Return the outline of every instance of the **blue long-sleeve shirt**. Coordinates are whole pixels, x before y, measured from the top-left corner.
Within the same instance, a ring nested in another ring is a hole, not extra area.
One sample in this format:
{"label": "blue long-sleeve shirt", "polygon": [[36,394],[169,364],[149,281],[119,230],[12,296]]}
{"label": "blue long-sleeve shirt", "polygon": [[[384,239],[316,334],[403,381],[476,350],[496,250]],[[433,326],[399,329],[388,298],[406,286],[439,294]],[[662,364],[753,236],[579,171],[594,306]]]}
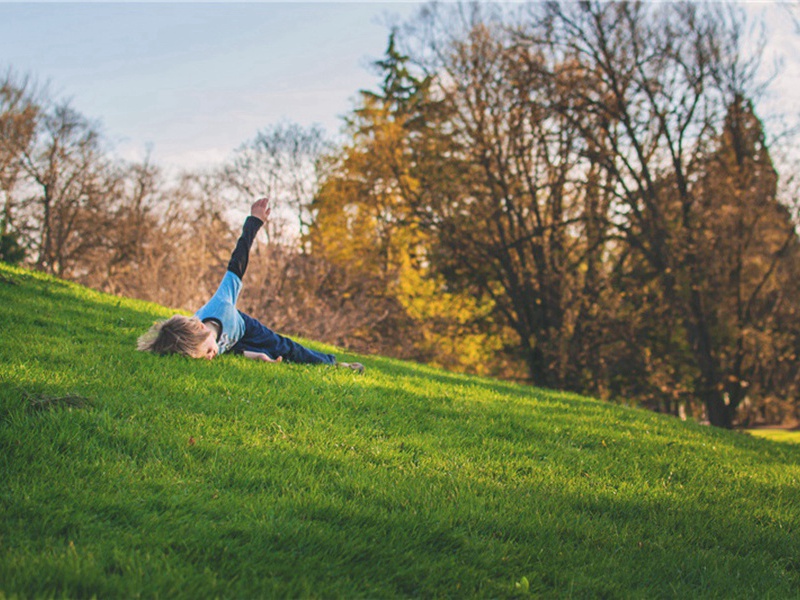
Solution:
{"label": "blue long-sleeve shirt", "polygon": [[242,287],[242,280],[249,261],[249,252],[258,231],[263,224],[261,220],[250,215],[245,221],[241,235],[232,254],[227,270],[216,292],[211,298],[195,315],[203,322],[212,321],[216,322],[221,330],[217,340],[220,354],[224,353],[236,344],[243,336],[245,332],[245,324],[243,319],[236,308],[236,303]]}

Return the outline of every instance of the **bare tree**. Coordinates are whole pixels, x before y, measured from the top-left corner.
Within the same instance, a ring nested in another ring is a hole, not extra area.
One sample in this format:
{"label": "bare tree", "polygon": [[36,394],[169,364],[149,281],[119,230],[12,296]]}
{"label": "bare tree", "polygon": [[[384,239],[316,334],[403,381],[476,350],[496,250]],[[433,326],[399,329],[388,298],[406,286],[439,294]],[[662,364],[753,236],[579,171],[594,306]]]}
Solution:
{"label": "bare tree", "polygon": [[26,179],[19,211],[25,218],[24,230],[28,238],[29,246],[36,252],[36,267],[61,276],[67,276],[75,263],[86,250],[97,245],[103,230],[106,204],[113,195],[117,182],[110,169],[110,164],[100,147],[100,138],[97,127],[63,101],[47,108],[38,121],[33,144],[21,152],[21,167]]}
{"label": "bare tree", "polygon": [[317,126],[305,128],[293,123],[283,123],[260,131],[254,139],[243,144],[234,154],[232,160],[222,168],[222,177],[234,190],[248,199],[261,196],[269,196],[273,204],[273,216],[268,236],[277,240],[296,241],[306,233],[312,218],[310,206],[319,182],[321,164],[319,159],[331,147],[322,129]]}
{"label": "bare tree", "polygon": [[19,78],[9,70],[0,82],[0,198],[2,198],[2,213],[0,217],[0,259],[15,262],[22,259],[24,252],[18,241],[19,235],[16,226],[16,205],[14,192],[18,182],[22,166],[21,159],[25,152],[29,150],[33,142],[40,110],[34,99],[36,93],[29,78]]}

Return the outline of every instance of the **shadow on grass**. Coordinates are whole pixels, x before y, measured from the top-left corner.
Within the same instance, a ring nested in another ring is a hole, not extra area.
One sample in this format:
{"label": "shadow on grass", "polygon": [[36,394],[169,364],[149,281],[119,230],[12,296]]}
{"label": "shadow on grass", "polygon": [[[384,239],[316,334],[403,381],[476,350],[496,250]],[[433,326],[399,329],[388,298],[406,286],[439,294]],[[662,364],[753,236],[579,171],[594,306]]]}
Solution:
{"label": "shadow on grass", "polygon": [[[197,569],[211,568],[223,579],[226,572],[254,564],[265,565],[261,577],[281,593],[294,596],[309,588],[324,595],[403,596],[456,595],[504,597],[514,593],[513,582],[525,575],[540,593],[550,596],[575,595],[597,597],[605,595],[752,597],[753,592],[780,596],[790,593],[799,581],[796,560],[800,547],[791,530],[797,524],[783,518],[767,522],[744,509],[726,513],[690,494],[683,498],[636,495],[616,497],[611,489],[594,490],[587,484],[563,490],[555,481],[531,478],[513,483],[458,480],[422,469],[406,474],[321,455],[309,450],[283,448],[275,459],[287,472],[305,474],[299,481],[286,481],[274,469],[264,480],[235,477],[219,487],[221,493],[247,505],[248,518],[227,509],[232,505],[210,508],[192,525],[183,518],[181,551],[195,558]],[[759,484],[740,491],[754,498],[765,497]],[[158,505],[167,514],[182,513],[182,505]],[[361,469],[368,471],[358,478],[335,475]],[[214,523],[214,535],[208,535],[207,523]],[[187,506],[187,518],[199,507]]]}

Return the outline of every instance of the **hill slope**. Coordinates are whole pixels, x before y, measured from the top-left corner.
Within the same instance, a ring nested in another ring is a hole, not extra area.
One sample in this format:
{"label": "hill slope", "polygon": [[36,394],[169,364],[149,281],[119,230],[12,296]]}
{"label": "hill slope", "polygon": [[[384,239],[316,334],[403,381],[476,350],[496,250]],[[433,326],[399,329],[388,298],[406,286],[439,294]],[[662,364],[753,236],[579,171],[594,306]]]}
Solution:
{"label": "hill slope", "polygon": [[518,594],[547,597],[797,597],[800,579],[800,446],[777,444],[575,396],[457,375],[387,359],[365,356],[366,376],[334,368],[263,364],[226,356],[211,362],[145,355],[134,350],[135,338],[168,310],[154,305],[103,295],[66,282],[0,265],[0,597],[283,597],[512,596]]}

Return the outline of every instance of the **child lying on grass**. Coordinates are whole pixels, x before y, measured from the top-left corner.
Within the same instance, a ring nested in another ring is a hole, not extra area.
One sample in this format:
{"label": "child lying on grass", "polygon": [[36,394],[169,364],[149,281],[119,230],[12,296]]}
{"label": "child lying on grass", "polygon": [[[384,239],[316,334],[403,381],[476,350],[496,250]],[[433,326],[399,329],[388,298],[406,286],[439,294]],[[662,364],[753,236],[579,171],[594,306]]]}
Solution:
{"label": "child lying on grass", "polygon": [[162,355],[175,353],[194,358],[212,359],[219,354],[229,352],[264,362],[277,363],[285,359],[289,362],[308,364],[325,364],[346,367],[362,373],[365,368],[359,363],[338,363],[334,355],[321,353],[307,348],[292,340],[273,332],[258,321],[236,309],[236,304],[242,285],[242,280],[248,264],[250,249],[257,233],[270,214],[267,198],[261,198],[251,206],[251,214],[245,221],[242,233],[231,256],[226,273],[213,297],[192,317],[176,315],[167,320],[155,324],[138,341],[138,349]]}

